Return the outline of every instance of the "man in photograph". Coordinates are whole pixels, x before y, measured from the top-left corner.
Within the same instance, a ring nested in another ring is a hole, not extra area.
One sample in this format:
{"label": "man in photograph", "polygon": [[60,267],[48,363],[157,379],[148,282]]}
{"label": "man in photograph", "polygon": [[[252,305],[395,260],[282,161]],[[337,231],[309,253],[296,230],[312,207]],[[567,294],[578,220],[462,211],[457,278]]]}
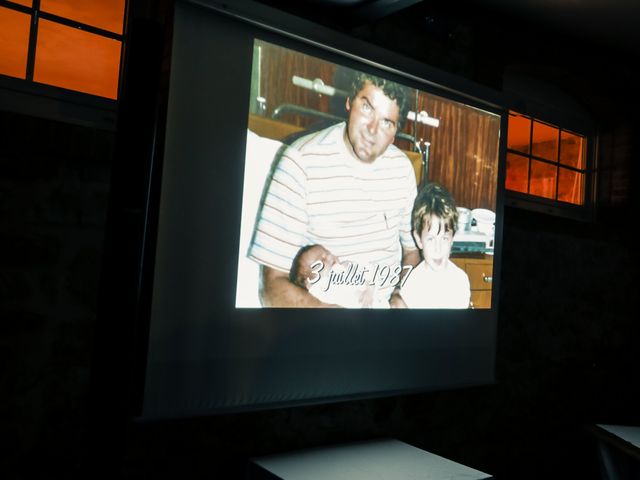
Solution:
{"label": "man in photograph", "polygon": [[[260,299],[264,306],[279,307],[333,307],[339,305],[321,301],[302,286],[292,281],[292,265],[301,248],[310,245],[319,245],[342,262],[348,262],[353,266],[350,278],[341,277],[326,288],[339,288],[338,282],[352,282],[357,278],[375,287],[376,304],[388,302],[401,274],[401,267],[419,263],[420,257],[411,234],[411,214],[416,192],[415,174],[409,158],[392,143],[409,109],[409,92],[405,87],[384,79],[359,73],[354,80],[352,91],[346,101],[347,120],[299,139],[286,149],[279,160],[266,190],[248,256],[261,265]],[[324,266],[321,261],[312,272],[319,273]]]}

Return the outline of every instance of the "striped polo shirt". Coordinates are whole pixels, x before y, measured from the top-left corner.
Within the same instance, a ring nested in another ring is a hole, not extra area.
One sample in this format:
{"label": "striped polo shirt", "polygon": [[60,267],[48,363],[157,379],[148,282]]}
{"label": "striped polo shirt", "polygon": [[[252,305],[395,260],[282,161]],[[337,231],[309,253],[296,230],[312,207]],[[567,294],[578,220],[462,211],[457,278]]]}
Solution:
{"label": "striped polo shirt", "polygon": [[402,252],[401,245],[408,249],[416,249],[411,233],[411,213],[416,193],[415,174],[407,155],[391,144],[382,155],[370,164],[363,163],[349,154],[343,138],[346,125],[344,122],[299,139],[289,148],[284,151],[274,171],[257,221],[249,257],[260,263],[288,273],[294,258],[301,247],[310,244],[320,244],[344,261],[350,261],[361,265],[394,267],[400,264]]}

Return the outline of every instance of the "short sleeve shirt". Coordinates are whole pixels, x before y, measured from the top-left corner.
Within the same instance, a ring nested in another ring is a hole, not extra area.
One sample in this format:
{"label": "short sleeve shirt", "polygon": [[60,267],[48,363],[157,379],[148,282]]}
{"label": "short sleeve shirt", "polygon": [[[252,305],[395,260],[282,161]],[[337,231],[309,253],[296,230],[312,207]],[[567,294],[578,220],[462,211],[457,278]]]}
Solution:
{"label": "short sleeve shirt", "polygon": [[294,257],[302,246],[313,244],[322,245],[343,261],[347,260],[358,264],[396,266],[400,264],[402,248],[415,249],[415,244],[411,235],[411,214],[416,193],[415,175],[411,163],[405,154],[392,144],[371,164],[362,163],[350,155],[344,142],[345,122],[299,139],[284,151],[274,171],[257,221],[249,256],[257,262],[286,272],[290,270]]}

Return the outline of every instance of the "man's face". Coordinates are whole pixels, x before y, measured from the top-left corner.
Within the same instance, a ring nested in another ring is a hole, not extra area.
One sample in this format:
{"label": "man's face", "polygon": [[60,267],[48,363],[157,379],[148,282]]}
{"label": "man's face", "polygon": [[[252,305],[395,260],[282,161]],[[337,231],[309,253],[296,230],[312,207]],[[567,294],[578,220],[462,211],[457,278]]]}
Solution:
{"label": "man's face", "polygon": [[346,108],[349,113],[345,142],[351,154],[359,160],[365,163],[372,163],[381,155],[394,140],[400,113],[398,105],[395,101],[386,96],[381,88],[375,86],[367,81],[353,100],[347,99]]}
{"label": "man's face", "polygon": [[450,254],[453,241],[453,233],[445,230],[445,223],[439,218],[433,215],[428,223],[426,221],[421,235],[419,237],[414,231],[414,237],[418,246],[422,251],[425,262],[427,266],[434,270],[442,270],[446,265]]}

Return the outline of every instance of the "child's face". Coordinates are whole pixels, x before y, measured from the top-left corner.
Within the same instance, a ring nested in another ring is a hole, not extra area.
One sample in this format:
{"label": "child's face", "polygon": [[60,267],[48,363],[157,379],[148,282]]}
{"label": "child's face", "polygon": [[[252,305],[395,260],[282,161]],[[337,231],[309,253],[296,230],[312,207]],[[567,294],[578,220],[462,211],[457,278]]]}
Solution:
{"label": "child's face", "polygon": [[450,253],[453,241],[453,232],[446,230],[445,223],[438,217],[432,216],[430,221],[426,221],[421,235],[419,236],[414,231],[414,237],[418,246],[422,251],[424,260],[428,267],[434,270],[441,270],[446,266]]}

